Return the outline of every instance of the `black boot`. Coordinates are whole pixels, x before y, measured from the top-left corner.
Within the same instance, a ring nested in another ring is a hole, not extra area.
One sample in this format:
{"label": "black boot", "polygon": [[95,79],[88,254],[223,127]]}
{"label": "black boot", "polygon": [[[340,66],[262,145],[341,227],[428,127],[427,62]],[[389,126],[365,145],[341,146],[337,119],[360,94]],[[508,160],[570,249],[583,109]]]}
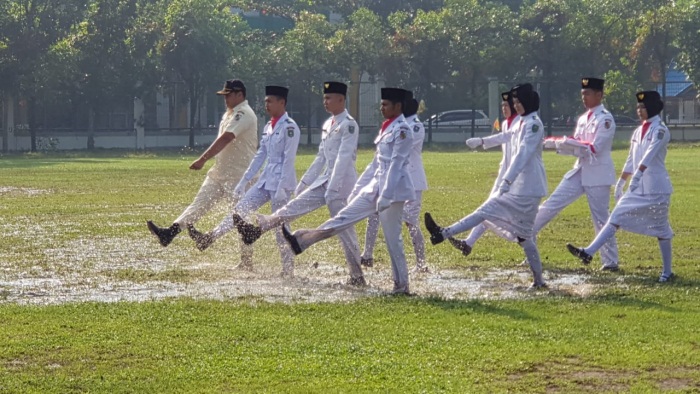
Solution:
{"label": "black boot", "polygon": [[249,245],[253,244],[255,241],[261,237],[263,233],[260,227],[250,223],[244,221],[240,219],[240,215],[237,220],[236,216],[239,215],[234,214],[234,223],[236,223],[237,230],[241,234],[244,244]]}
{"label": "black boot", "polygon": [[188,227],[188,231],[190,238],[194,240],[197,248],[201,251],[205,250],[214,242],[213,237],[209,234],[202,233],[195,229],[193,225],[189,224]]}
{"label": "black boot", "polygon": [[372,258],[367,258],[361,257],[361,263],[360,261],[361,266],[369,267],[373,267],[374,263],[374,259]]}
{"label": "black boot", "polygon": [[589,265],[592,260],[593,257],[586,252],[583,248],[579,248],[571,244],[567,244],[567,248],[570,253],[581,260],[581,262],[585,265]]}
{"label": "black boot", "polygon": [[468,245],[466,241],[462,240],[459,240],[452,237],[447,238],[451,244],[457,249],[461,251],[461,252],[465,257],[469,256],[472,250],[472,247]]}
{"label": "black boot", "polygon": [[147,224],[149,231],[159,239],[160,244],[164,247],[168,246],[181,230],[179,224],[175,223],[167,228],[163,228],[159,227],[149,220]]}
{"label": "black boot", "polygon": [[290,245],[295,255],[297,255],[301,254],[303,250],[302,249],[298,241],[293,234],[290,233],[286,225],[283,225],[282,228],[283,235],[286,240]]}
{"label": "black boot", "polygon": [[425,225],[430,234],[430,240],[433,245],[439,244],[444,241],[444,237],[442,233],[443,228],[437,225],[428,211],[424,214]]}

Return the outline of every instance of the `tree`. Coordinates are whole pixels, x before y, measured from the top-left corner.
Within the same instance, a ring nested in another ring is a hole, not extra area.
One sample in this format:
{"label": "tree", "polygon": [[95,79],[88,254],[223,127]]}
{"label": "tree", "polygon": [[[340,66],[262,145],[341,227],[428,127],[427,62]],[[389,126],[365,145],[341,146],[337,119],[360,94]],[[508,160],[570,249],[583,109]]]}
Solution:
{"label": "tree", "polygon": [[61,68],[65,79],[54,80],[59,89],[70,91],[75,104],[87,108],[88,120],[88,130],[87,149],[94,148],[95,127],[96,114],[117,102],[125,102],[133,98],[138,80],[129,50],[127,32],[133,24],[136,17],[137,7],[137,0],[93,0],[87,8],[84,20],[74,25],[69,35],[54,45],[51,51],[52,57]]}
{"label": "tree", "polygon": [[46,56],[50,47],[67,34],[71,25],[82,16],[81,11],[86,0],[5,0],[0,5],[0,67],[0,90],[12,96],[27,98],[29,127],[31,138],[31,150],[36,151],[36,110],[37,102],[42,100],[41,92],[46,81],[40,78],[47,74],[40,72],[48,67]]}
{"label": "tree", "polygon": [[651,8],[642,13],[635,21],[637,39],[632,46],[631,56],[635,63],[635,67],[642,75],[648,75],[653,82],[662,86],[661,96],[666,99],[666,75],[671,62],[679,52],[676,39],[679,35],[682,17],[682,9],[672,0],[658,0],[650,4]]}
{"label": "tree", "polygon": [[228,76],[234,47],[245,46],[245,34],[249,29],[247,24],[239,17],[232,14],[224,1],[220,0],[161,0],[160,4],[167,9],[164,21],[162,38],[158,45],[158,51],[165,67],[182,85],[189,103],[189,147],[194,148],[194,132],[196,116],[202,96],[208,87],[218,84]]}
{"label": "tree", "polygon": [[[266,80],[290,86],[290,102],[294,107],[298,107],[306,116],[302,124],[306,124],[308,131],[311,125],[311,119],[315,113],[314,108],[318,108],[317,101],[312,102],[312,98],[320,96],[322,84],[329,76],[330,55],[328,41],[333,33],[333,28],[324,15],[302,12],[299,16],[293,29],[286,31],[281,38],[268,49],[266,58],[268,74]],[[307,143],[311,143],[311,136],[308,132]],[[293,102],[291,97],[296,98],[300,101]]]}
{"label": "tree", "polygon": [[[465,90],[469,91],[469,108],[477,109],[479,101],[483,103],[488,96],[486,92],[479,94],[478,88],[487,84],[478,82],[485,81],[488,76],[497,76],[508,71],[509,48],[513,47],[513,15],[507,7],[487,2],[482,3],[478,0],[451,0],[446,3],[445,25],[449,38],[448,56],[453,75],[462,83],[468,84]],[[475,120],[472,118],[472,135],[475,129]],[[482,100],[477,100],[481,96]]]}
{"label": "tree", "polygon": [[[689,76],[694,83],[699,92],[700,90],[700,47],[697,43],[697,38],[700,37],[700,5],[695,1],[690,0],[679,4],[682,10],[679,14],[683,16],[680,22],[677,40],[679,51],[678,62],[681,67]],[[697,98],[700,100],[700,93]]]}

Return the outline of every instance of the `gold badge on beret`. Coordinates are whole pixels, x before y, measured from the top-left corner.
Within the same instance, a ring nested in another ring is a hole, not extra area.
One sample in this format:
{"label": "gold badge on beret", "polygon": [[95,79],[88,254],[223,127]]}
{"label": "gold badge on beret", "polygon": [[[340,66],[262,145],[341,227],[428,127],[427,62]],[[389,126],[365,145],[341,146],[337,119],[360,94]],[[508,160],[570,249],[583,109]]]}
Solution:
{"label": "gold badge on beret", "polygon": [[325,83],[324,85],[325,89],[327,89],[331,86],[330,85],[329,83]]}
{"label": "gold badge on beret", "polygon": [[589,80],[587,79],[582,79],[582,84],[583,86],[587,86],[589,84]]}
{"label": "gold badge on beret", "polygon": [[640,100],[644,100],[644,95],[645,97],[644,93],[639,93],[637,94],[638,100],[642,101]]}

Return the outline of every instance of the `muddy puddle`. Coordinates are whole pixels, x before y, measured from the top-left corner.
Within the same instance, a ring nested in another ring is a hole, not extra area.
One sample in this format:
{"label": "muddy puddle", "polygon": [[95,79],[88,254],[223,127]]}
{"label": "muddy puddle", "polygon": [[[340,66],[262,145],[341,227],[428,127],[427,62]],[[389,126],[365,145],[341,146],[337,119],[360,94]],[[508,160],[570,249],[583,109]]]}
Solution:
{"label": "muddy puddle", "polygon": [[[271,302],[347,302],[366,297],[385,296],[393,287],[389,262],[380,261],[374,268],[365,268],[366,287],[346,286],[347,268],[338,262],[328,261],[325,250],[298,257],[294,278],[280,278],[279,260],[275,248],[257,251],[253,271],[237,268],[239,250],[233,243],[212,252],[200,253],[184,242],[166,249],[154,244],[152,239],[128,240],[120,238],[81,238],[58,246],[44,245],[41,253],[21,259],[13,251],[3,251],[0,258],[15,262],[0,266],[0,303],[29,304],[43,305],[91,301],[96,302],[145,301],[181,297],[222,300],[243,298]],[[595,292],[598,285],[587,274],[544,271],[550,289],[533,292],[527,290],[532,278],[527,267],[504,269],[477,268],[473,267],[442,269],[432,267],[429,273],[411,273],[411,292],[417,296],[464,300],[479,299],[513,299],[563,294],[584,297]]]}

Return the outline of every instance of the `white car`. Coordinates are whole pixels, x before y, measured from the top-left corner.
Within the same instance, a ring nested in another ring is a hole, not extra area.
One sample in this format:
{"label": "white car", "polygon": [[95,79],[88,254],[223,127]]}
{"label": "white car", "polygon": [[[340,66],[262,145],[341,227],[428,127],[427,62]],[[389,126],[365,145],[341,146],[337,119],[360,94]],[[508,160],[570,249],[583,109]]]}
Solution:
{"label": "white car", "polygon": [[454,110],[442,112],[433,115],[423,122],[426,128],[430,126],[434,128],[437,127],[464,128],[471,127],[473,118],[476,127],[486,127],[490,126],[490,120],[483,110],[471,110],[467,109],[465,110]]}

